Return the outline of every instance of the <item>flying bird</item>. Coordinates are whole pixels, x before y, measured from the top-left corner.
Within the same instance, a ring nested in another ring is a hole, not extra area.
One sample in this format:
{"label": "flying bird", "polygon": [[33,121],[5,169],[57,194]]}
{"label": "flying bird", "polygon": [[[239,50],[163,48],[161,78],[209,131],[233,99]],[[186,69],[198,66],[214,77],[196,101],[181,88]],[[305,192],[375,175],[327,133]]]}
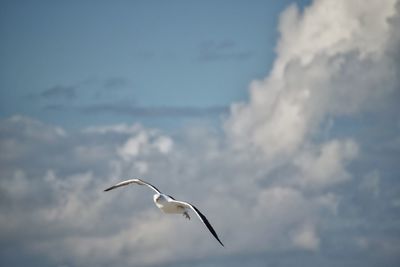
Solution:
{"label": "flying bird", "polygon": [[105,191],[109,191],[113,189],[131,184],[145,185],[150,188],[157,193],[153,195],[153,200],[157,207],[165,213],[174,214],[182,214],[186,218],[190,220],[189,210],[193,211],[205,225],[212,234],[223,247],[224,245],[220,240],[217,234],[207,219],[196,207],[189,203],[183,201],[179,201],[168,195],[162,193],[154,186],[140,179],[129,179],[116,184],[104,190]]}

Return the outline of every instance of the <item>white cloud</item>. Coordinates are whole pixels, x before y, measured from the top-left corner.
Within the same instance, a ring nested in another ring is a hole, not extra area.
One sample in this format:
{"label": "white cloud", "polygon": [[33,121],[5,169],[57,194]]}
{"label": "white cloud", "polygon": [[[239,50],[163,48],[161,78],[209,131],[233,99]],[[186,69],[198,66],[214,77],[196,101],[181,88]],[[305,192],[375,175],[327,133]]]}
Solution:
{"label": "white cloud", "polygon": [[350,140],[344,141],[333,140],[323,144],[317,149],[320,151],[313,151],[312,149],[304,151],[297,156],[294,161],[294,165],[298,167],[301,175],[298,182],[302,186],[310,188],[321,188],[339,183],[350,179],[350,175],[346,170],[346,164],[354,159],[358,153],[358,147],[356,143]]}
{"label": "white cloud", "polygon": [[163,136],[159,137],[155,140],[154,145],[161,153],[166,154],[170,152],[172,148],[173,144],[173,143],[172,139],[166,136]]}
{"label": "white cloud", "polygon": [[296,231],[293,235],[293,241],[294,245],[300,248],[307,250],[317,250],[319,246],[320,241],[315,231],[315,227],[309,224],[306,224]]}
{"label": "white cloud", "polygon": [[150,153],[150,151],[154,149],[163,154],[167,154],[171,151],[173,144],[172,139],[167,136],[162,135],[156,131],[143,129],[132,135],[122,146],[118,148],[118,154],[125,160],[129,160],[136,157],[140,155],[145,155]]}
{"label": "white cloud", "polygon": [[387,19],[394,16],[396,12],[395,6],[396,0],[377,1],[373,0],[337,1],[321,0],[319,1],[314,1],[313,5],[305,9],[304,14],[300,14],[297,6],[293,5],[286,10],[281,16],[279,29],[281,34],[281,38],[277,48],[278,56],[273,74],[281,77],[290,61],[294,59],[299,59],[302,65],[308,65],[317,57],[321,54],[325,54],[329,57],[347,53],[351,51],[359,51],[361,57],[368,57],[372,55],[382,56],[391,37],[389,34],[390,26]]}
{"label": "white cloud", "polygon": [[141,151],[148,143],[148,136],[145,132],[141,132],[135,136],[126,141],[126,142],[122,147],[117,150],[123,159],[127,160],[132,157],[138,156]]}
{"label": "white cloud", "polygon": [[90,126],[83,130],[84,133],[91,134],[102,134],[113,133],[128,134],[132,134],[136,133],[142,129],[144,128],[139,124],[127,125],[129,124],[116,124],[114,125],[93,126]]}
{"label": "white cloud", "polygon": [[268,158],[292,155],[319,130],[321,122],[328,117],[355,114],[368,110],[372,110],[397,89],[397,66],[390,53],[391,45],[391,25],[388,20],[396,13],[395,1],[371,1],[367,3],[356,1],[316,1],[300,15],[295,5],[283,12],[280,25],[281,38],[278,45],[278,54],[270,75],[261,81],[254,81],[250,86],[250,103],[233,104],[232,114],[225,126],[226,132],[238,148],[253,148],[261,149]]}
{"label": "white cloud", "polygon": [[40,141],[49,142],[55,141],[58,138],[66,136],[66,132],[62,128],[58,127],[49,127],[45,124],[37,120],[29,118],[24,116],[19,115],[15,115],[5,121],[6,127],[14,126],[15,128],[20,130],[19,133]]}

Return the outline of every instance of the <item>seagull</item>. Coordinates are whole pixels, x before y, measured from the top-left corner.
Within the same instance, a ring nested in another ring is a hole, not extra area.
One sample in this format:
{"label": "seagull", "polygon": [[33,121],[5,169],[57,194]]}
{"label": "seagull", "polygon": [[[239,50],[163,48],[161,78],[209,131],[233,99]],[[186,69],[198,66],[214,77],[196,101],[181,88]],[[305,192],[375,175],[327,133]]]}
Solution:
{"label": "seagull", "polygon": [[217,234],[207,219],[196,207],[189,203],[182,201],[175,200],[173,197],[162,193],[153,185],[140,179],[129,179],[116,184],[104,190],[106,192],[114,189],[120,187],[132,184],[144,185],[150,188],[157,193],[153,195],[153,200],[157,207],[165,213],[170,214],[182,214],[186,218],[190,220],[189,210],[193,211],[205,225],[212,234],[223,247],[224,245],[220,240]]}

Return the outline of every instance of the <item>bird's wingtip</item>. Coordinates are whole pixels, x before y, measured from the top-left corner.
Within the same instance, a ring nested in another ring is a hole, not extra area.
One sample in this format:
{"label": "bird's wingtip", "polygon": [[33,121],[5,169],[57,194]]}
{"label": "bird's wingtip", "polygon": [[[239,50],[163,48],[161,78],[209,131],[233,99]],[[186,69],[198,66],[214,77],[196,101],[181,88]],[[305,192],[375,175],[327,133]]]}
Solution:
{"label": "bird's wingtip", "polygon": [[225,248],[225,246],[219,239],[218,237],[217,241],[221,244],[220,245]]}

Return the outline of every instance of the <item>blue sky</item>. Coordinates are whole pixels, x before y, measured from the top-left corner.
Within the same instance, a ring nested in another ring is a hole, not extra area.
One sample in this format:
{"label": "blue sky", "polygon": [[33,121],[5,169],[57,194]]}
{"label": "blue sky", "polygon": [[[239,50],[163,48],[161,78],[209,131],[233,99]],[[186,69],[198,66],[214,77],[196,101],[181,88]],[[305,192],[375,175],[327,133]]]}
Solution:
{"label": "blue sky", "polygon": [[[400,119],[399,115],[400,85],[400,0],[336,0],[286,1],[0,1],[0,265],[41,267],[174,266],[275,266],[292,267],[303,266],[354,267],[399,266],[400,256]],[[151,189],[135,185],[107,192],[103,189],[128,178],[142,178],[176,199],[190,202],[205,214],[226,247],[222,248],[193,213],[190,221],[160,212],[152,202]]]}
{"label": "blue sky", "polygon": [[[130,122],[139,121],[145,124],[166,127],[181,119],[177,116],[167,122],[158,115],[145,116],[112,112],[112,107],[189,108],[211,110],[210,115],[216,116],[233,102],[247,98],[247,87],[251,80],[264,77],[271,67],[277,35],[276,29],[279,13],[292,1],[254,1],[247,3],[240,1],[137,1],[95,2],[88,1],[56,2],[50,1],[28,2],[3,1],[0,34],[0,52],[3,59],[1,65],[1,114],[2,118],[15,114],[26,114],[45,121],[72,127],[82,126],[87,123],[101,124],[115,122]],[[103,112],[79,112],[77,108],[86,109],[97,105],[108,106]],[[301,6],[309,1],[296,1]]]}

